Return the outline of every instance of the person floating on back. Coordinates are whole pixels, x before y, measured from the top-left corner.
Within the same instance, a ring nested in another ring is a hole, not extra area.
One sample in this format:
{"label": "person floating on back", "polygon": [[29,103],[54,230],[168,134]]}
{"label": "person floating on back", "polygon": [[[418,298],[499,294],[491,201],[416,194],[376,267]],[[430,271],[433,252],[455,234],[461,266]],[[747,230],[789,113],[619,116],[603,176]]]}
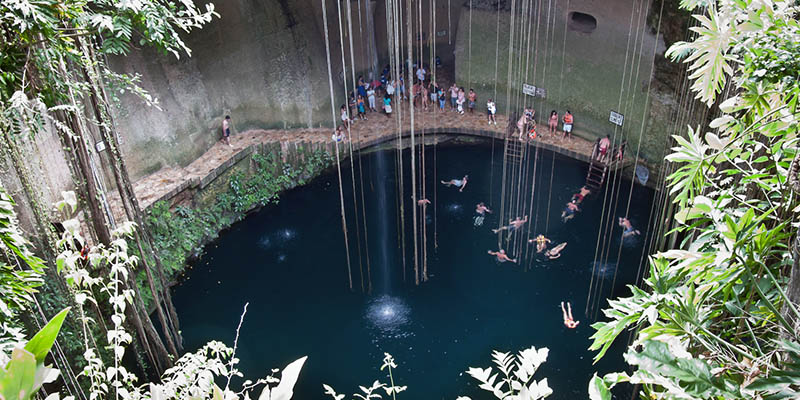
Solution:
{"label": "person floating on back", "polygon": [[571,134],[573,126],[574,119],[573,116],[569,110],[567,110],[564,115],[563,118],[563,122],[564,138],[568,138],[571,139]]}
{"label": "person floating on back", "polygon": [[505,251],[503,249],[499,249],[499,251],[495,252],[494,252],[490,250],[489,249],[488,254],[495,256],[500,263],[508,261],[514,263],[518,262],[516,261],[518,260],[509,258]]}
{"label": "person floating on back", "polygon": [[565,209],[562,212],[561,217],[563,222],[566,222],[574,217],[576,212],[579,212],[580,210],[576,202],[568,202]]}
{"label": "person floating on back", "polygon": [[527,214],[524,218],[517,218],[509,221],[509,225],[501,227],[497,229],[493,229],[493,233],[498,233],[504,230],[508,230],[508,231],[512,232],[518,229],[524,225],[528,220]]}
{"label": "person floating on back", "polygon": [[228,115],[226,115],[222,123],[223,139],[224,142],[230,147],[231,147],[230,140],[230,125],[231,117]]}
{"label": "person floating on back", "polygon": [[557,245],[545,252],[545,256],[549,258],[550,260],[554,260],[560,257],[561,256],[561,252],[567,244],[567,242],[563,242],[563,243]]}
{"label": "person floating on back", "polygon": [[578,193],[575,193],[572,198],[572,202],[579,204],[584,200],[585,196],[589,195],[592,192],[585,186],[583,186]]}
{"label": "person floating on back", "polygon": [[485,217],[485,213],[492,213],[492,212],[488,207],[484,206],[486,205],[482,202],[476,206],[476,210],[475,211],[477,215],[474,218],[474,226],[480,226],[483,224]]}
{"label": "person floating on back", "polygon": [[630,221],[627,217],[621,217],[618,221],[619,226],[623,227],[623,233],[622,237],[625,238],[630,236],[639,235],[641,231],[634,229]]}
{"label": "person floating on back", "polygon": [[424,198],[417,201],[418,206],[423,207],[423,208],[427,206],[427,205],[431,203],[430,200]]}
{"label": "person floating on back", "polygon": [[528,243],[536,243],[537,249],[537,253],[540,253],[546,249],[547,244],[551,242],[551,240],[543,235],[544,234],[540,234],[535,238],[533,239],[529,239]]}
{"label": "person floating on back", "polygon": [[452,179],[449,181],[441,181],[441,183],[449,187],[454,186],[460,188],[458,192],[463,192],[463,191],[467,184],[468,180],[468,175],[466,175],[461,179]]}
{"label": "person floating on back", "polygon": [[567,302],[567,309],[564,308],[564,303],[562,300],[561,306],[563,317],[563,322],[566,327],[572,329],[576,328],[579,324],[579,321],[575,321],[572,315],[570,302]]}

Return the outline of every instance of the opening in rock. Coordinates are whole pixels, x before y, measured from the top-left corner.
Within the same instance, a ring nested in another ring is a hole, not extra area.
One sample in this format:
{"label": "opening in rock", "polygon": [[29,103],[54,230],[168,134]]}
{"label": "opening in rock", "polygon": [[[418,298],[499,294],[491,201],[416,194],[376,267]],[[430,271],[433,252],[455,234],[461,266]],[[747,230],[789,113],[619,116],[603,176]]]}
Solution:
{"label": "opening in rock", "polygon": [[569,21],[568,25],[571,30],[580,32],[585,33],[590,33],[594,31],[597,26],[597,22],[596,18],[591,15],[584,13],[575,11],[569,13]]}

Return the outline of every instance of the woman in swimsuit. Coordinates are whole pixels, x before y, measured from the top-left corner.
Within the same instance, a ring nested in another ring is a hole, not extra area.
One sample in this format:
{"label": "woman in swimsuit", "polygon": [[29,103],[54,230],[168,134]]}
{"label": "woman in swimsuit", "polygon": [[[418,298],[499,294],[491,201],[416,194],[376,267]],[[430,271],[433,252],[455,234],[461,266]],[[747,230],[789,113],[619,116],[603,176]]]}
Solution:
{"label": "woman in swimsuit", "polygon": [[590,194],[592,192],[585,186],[580,189],[580,192],[573,195],[572,201],[576,203],[577,204],[581,203],[585,197],[586,196]]}
{"label": "woman in swimsuit", "polygon": [[461,179],[453,179],[449,181],[439,181],[443,184],[449,187],[450,186],[455,186],[460,188],[458,192],[463,192],[463,191],[467,184],[468,180],[468,175],[466,175]]}
{"label": "woman in swimsuit", "polygon": [[549,121],[549,131],[551,135],[555,135],[557,132],[557,128],[559,120],[558,119],[558,114],[556,110],[552,110],[551,113]]}
{"label": "woman in swimsuit", "polygon": [[562,251],[567,244],[567,242],[564,242],[560,244],[545,252],[545,256],[546,256],[551,260],[557,259],[561,256],[560,252]]}
{"label": "woman in swimsuit", "polygon": [[576,328],[579,324],[579,321],[575,321],[572,315],[570,302],[567,302],[567,309],[564,308],[564,304],[565,303],[561,302],[561,306],[563,318],[563,322],[566,327],[572,329]]}

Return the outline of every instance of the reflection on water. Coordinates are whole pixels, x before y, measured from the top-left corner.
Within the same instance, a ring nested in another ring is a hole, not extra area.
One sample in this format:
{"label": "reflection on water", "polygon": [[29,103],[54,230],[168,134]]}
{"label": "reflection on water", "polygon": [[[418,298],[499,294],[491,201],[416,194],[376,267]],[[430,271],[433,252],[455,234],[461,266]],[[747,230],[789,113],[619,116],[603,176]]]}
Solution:
{"label": "reflection on water", "polygon": [[408,328],[411,321],[410,316],[410,309],[402,299],[387,295],[381,295],[370,300],[367,304],[366,312],[364,316],[373,334],[373,342],[383,339],[393,339],[407,337],[412,334]]}
{"label": "reflection on water", "polygon": [[604,279],[608,279],[612,278],[617,264],[616,263],[596,261],[592,263],[592,270],[594,274],[597,278]]}
{"label": "reflection on water", "polygon": [[449,212],[457,215],[462,213],[463,209],[462,205],[460,204],[455,203],[447,206],[448,213]]}
{"label": "reflection on water", "polygon": [[293,229],[289,228],[283,228],[267,234],[262,237],[259,241],[259,245],[264,249],[269,249],[275,246],[281,246],[286,244],[291,241],[297,237],[297,231]]}

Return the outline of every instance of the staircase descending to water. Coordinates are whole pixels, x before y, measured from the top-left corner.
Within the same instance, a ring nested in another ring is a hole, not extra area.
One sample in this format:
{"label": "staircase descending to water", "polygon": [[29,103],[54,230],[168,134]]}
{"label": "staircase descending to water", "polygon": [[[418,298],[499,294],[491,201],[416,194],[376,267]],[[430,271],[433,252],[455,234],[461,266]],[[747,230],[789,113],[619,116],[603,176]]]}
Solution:
{"label": "staircase descending to water", "polygon": [[506,138],[505,151],[505,158],[506,162],[516,164],[514,165],[519,165],[524,157],[525,143],[514,138]]}
{"label": "staircase descending to water", "polygon": [[590,162],[586,178],[585,186],[594,192],[601,188],[604,182],[608,172],[609,167],[604,162],[598,161],[593,158]]}

